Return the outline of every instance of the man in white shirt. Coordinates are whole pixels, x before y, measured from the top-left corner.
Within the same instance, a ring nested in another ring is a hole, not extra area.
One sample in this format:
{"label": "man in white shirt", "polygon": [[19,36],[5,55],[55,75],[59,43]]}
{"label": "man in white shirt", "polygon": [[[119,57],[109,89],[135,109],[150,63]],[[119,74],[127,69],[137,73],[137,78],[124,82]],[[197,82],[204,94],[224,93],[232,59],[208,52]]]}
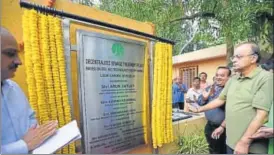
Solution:
{"label": "man in white shirt", "polygon": [[196,107],[198,106],[197,101],[198,101],[198,97],[201,95],[203,90],[200,87],[200,79],[199,77],[195,77],[193,80],[192,88],[189,89],[186,96],[186,103],[189,104],[190,104]]}
{"label": "man in white shirt", "polygon": [[1,27],[1,154],[27,154],[29,153],[42,143],[49,137],[55,133],[58,124],[57,121],[51,121],[38,127],[34,112],[31,108],[27,99],[20,87],[13,81],[9,79],[13,77],[18,66],[22,64],[20,59],[18,55],[18,47],[17,43],[15,39],[10,33],[7,29]]}
{"label": "man in white shirt", "polygon": [[200,89],[204,90],[205,89],[209,86],[211,85],[207,82],[207,73],[203,72],[202,71],[199,75],[200,81]]}

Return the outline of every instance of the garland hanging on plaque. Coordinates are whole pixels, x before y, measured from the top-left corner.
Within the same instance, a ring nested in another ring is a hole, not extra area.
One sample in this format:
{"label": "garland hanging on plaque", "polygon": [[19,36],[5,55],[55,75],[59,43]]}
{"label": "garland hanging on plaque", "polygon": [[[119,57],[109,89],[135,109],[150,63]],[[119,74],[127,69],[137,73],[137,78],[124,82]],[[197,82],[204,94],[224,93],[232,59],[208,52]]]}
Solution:
{"label": "garland hanging on plaque", "polygon": [[[29,100],[31,106],[37,114],[37,118],[40,124],[42,124],[50,120],[58,120],[59,126],[60,128],[71,121],[71,115],[68,94],[66,77],[64,52],[63,43],[63,36],[62,32],[61,21],[59,18],[48,15],[38,13],[34,10],[25,10],[23,16],[23,29],[24,51],[25,63],[28,88]],[[70,154],[75,154],[75,146],[73,143],[68,146],[57,152],[57,153]]]}
{"label": "garland hanging on plaque", "polygon": [[172,116],[172,92],[171,88],[172,82],[172,46],[168,44],[162,43],[156,43],[155,48],[154,66],[153,89],[152,113],[152,131],[153,147],[155,148],[160,147],[164,144],[169,143],[173,141]]}

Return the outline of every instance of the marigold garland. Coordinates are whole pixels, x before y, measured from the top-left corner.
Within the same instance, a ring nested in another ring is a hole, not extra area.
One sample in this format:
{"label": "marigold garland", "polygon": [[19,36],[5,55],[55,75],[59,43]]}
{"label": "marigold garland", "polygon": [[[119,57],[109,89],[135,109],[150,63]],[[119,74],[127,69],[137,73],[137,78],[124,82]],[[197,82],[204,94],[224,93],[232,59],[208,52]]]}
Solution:
{"label": "marigold garland", "polygon": [[[37,115],[38,121],[42,124],[50,120],[58,120],[59,128],[71,121],[71,111],[69,103],[65,67],[65,63],[63,43],[63,36],[62,32],[61,21],[59,18],[38,13],[34,10],[25,10],[22,21],[23,21],[23,30],[25,50],[25,60],[29,99],[30,103]],[[58,154],[62,153],[67,154],[75,154],[75,144],[73,143],[57,152]]]}
{"label": "marigold garland", "polygon": [[[64,119],[66,123],[70,122],[71,120],[71,111],[69,103],[68,91],[67,84],[65,67],[65,63],[63,43],[63,36],[62,31],[61,20],[57,18],[55,18],[54,25],[55,36],[56,38],[57,57],[59,68],[59,72],[61,91],[62,101],[62,105],[64,113]],[[73,152],[75,152],[75,148],[74,143],[71,143],[68,148],[69,150],[66,148],[63,149],[63,153],[66,153],[66,151]]]}
{"label": "marigold garland", "polygon": [[[43,29],[45,26],[45,19],[43,18],[43,14],[39,14],[38,12],[37,16],[38,14],[38,26],[39,46],[40,61],[42,68],[42,77],[44,85],[45,101],[45,103],[49,103],[48,101],[47,84],[47,80],[46,82],[47,78],[44,76],[46,76],[45,65],[44,59],[48,59],[43,57],[45,57],[43,52],[45,51],[44,46],[43,48],[43,43],[45,38],[43,38],[42,33]],[[48,115],[50,119],[50,113],[49,104],[46,104],[48,111]]]}
{"label": "marigold garland", "polygon": [[22,23],[23,27],[23,31],[24,49],[24,55],[26,70],[25,68],[26,74],[26,81],[28,85],[28,91],[29,101],[31,106],[36,113],[36,117],[39,118],[39,113],[37,100],[36,85],[36,84],[33,71],[32,55],[31,53],[32,49],[30,39],[30,11],[25,11],[23,15]]}
{"label": "marigold garland", "polygon": [[167,98],[167,107],[168,113],[167,117],[168,116],[167,120],[169,121],[167,125],[168,127],[168,133],[167,133],[169,138],[168,141],[168,142],[172,142],[174,141],[173,132],[172,115],[172,87],[170,87],[172,84],[172,45],[169,44],[168,47],[168,76],[167,74],[168,78],[168,81],[167,86],[168,90],[167,95],[168,93]]}
{"label": "marigold garland", "polygon": [[41,54],[43,57],[43,65],[45,74],[46,90],[48,99],[48,103],[50,111],[50,116],[51,120],[58,120],[57,113],[55,98],[55,92],[53,86],[54,85],[53,78],[52,68],[51,64],[52,62],[50,53],[52,50],[52,46],[56,46],[55,45],[49,44],[49,23],[48,16],[46,15],[41,15],[41,28],[42,50]]}
{"label": "marigold garland", "polygon": [[172,118],[172,103],[171,86],[172,56],[172,46],[168,44],[162,43],[156,43],[155,48],[154,65],[153,88],[153,92],[152,115],[152,131],[153,147],[155,148],[160,147],[164,144],[169,143],[173,141]]}
{"label": "marigold garland", "polygon": [[38,31],[38,15],[36,11],[32,10],[30,12],[30,40],[32,48],[31,50],[32,54],[32,57],[34,76],[36,83],[36,87],[38,103],[39,115],[39,120],[41,124],[42,124],[50,120],[49,118],[47,105],[45,95],[45,90],[43,76],[43,72],[42,67],[39,47],[39,43],[38,38],[39,40]]}

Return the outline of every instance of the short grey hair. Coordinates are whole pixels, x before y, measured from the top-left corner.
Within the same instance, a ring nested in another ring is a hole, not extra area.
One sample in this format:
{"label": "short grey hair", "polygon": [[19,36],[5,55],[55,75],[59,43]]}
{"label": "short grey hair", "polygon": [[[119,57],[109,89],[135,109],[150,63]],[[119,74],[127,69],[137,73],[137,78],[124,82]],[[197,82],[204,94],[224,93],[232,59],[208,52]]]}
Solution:
{"label": "short grey hair", "polygon": [[239,44],[234,48],[236,48],[243,45],[250,45],[251,46],[251,50],[252,54],[256,55],[257,57],[256,63],[259,63],[261,60],[260,48],[259,47],[256,43],[252,42],[244,42]]}

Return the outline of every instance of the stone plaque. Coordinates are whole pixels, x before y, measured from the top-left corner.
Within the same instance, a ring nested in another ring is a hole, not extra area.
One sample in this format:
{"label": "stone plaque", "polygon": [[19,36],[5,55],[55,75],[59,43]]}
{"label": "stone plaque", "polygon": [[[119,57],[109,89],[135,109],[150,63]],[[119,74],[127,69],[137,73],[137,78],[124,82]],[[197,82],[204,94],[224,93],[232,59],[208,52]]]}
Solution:
{"label": "stone plaque", "polygon": [[120,153],[144,144],[144,138],[142,120],[142,112],[143,84],[144,80],[143,76],[145,47],[145,43],[108,35],[80,30],[77,31],[78,51],[77,55],[78,59],[79,99],[81,110],[81,124],[85,153]]}

